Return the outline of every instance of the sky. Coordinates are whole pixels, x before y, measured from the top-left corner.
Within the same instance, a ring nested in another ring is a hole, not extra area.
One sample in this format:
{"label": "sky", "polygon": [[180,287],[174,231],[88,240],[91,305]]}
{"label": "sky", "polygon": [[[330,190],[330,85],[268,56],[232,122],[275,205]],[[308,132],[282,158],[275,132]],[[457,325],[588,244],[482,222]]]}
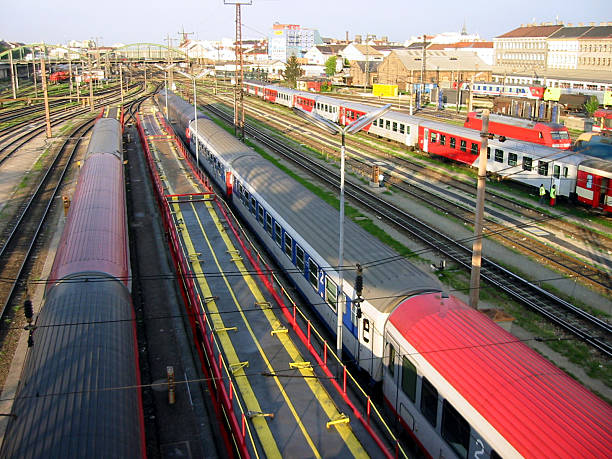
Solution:
{"label": "sky", "polygon": [[[566,23],[612,22],[612,0],[585,0],[578,2],[567,0],[516,0],[509,2],[494,0],[443,0],[418,2],[407,0],[300,0],[253,0],[251,5],[242,7],[243,39],[261,39],[271,34],[271,27],[274,22],[297,24],[305,27],[318,29],[322,36],[343,39],[347,30],[351,39],[357,34],[374,34],[378,37],[388,36],[390,40],[402,42],[414,35],[459,32],[465,22],[468,33],[477,33],[484,39],[491,39],[528,22],[554,22],[557,18]],[[94,2],[79,0],[63,0],[59,2],[22,0],[3,0],[0,18],[0,39],[27,43],[42,42],[65,45],[69,40],[97,39],[100,45],[140,43],[166,43],[167,34],[178,40],[180,30],[195,33],[190,38],[215,40],[235,36],[235,5],[225,5],[223,0],[107,0]]]}

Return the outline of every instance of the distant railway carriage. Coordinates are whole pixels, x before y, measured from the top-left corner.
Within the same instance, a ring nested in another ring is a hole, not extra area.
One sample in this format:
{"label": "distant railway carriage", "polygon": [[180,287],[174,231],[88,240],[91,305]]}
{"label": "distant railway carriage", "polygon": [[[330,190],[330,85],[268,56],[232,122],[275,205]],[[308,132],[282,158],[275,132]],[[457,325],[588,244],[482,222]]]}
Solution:
{"label": "distant railway carriage", "polygon": [[[561,149],[568,149],[572,146],[568,130],[564,125],[553,123],[540,122],[514,118],[506,116],[491,114],[489,118],[489,122],[488,131],[493,134],[511,139],[520,140]],[[480,131],[482,128],[482,113],[470,112],[467,116],[464,126],[468,128],[475,129]]]}
{"label": "distant railway carriage", "polygon": [[[573,198],[577,196],[576,187],[578,168],[581,162],[589,159],[589,155],[566,151],[568,138],[567,130],[563,126],[552,123],[538,123],[520,120],[509,126],[500,126],[498,121],[508,119],[492,115],[490,125],[498,137],[489,141],[487,171],[504,178],[538,188],[543,183],[548,191],[555,183],[558,196]],[[415,146],[428,153],[451,159],[474,167],[478,165],[481,142],[479,130],[433,121],[391,110],[363,130],[367,133],[396,141],[408,146]],[[310,110],[331,121],[344,125],[348,124],[377,107],[371,105],[269,85],[249,82],[245,85],[247,91],[262,87],[265,100],[267,94],[286,94],[276,102],[286,105],[292,101],[295,106]],[[553,144],[555,148],[533,142],[514,140],[511,136],[535,138]],[[588,200],[583,196],[579,201],[594,207],[602,207],[602,201],[596,199]],[[476,113],[467,118],[470,123],[481,122]]]}
{"label": "distant railway carriage", "polygon": [[579,201],[595,207],[601,207],[604,211],[612,212],[612,162],[600,159],[588,159],[580,163],[577,173],[576,193]]}
{"label": "distant railway carriage", "polygon": [[364,265],[363,300],[358,307],[355,301],[355,273],[346,271],[343,292],[339,287],[337,237],[338,212],[210,120],[203,120],[196,131],[194,122],[179,127],[179,132],[189,132],[192,153],[194,142],[199,142],[201,165],[290,278],[296,287],[332,332],[336,329],[336,305],[340,294],[347,303],[342,317],[344,351],[375,381],[381,383],[384,400],[406,430],[430,457],[494,459],[502,457],[612,457],[612,408],[482,314],[443,292],[438,282],[349,220],[345,221],[345,266]]}
{"label": "distant railway carriage", "polygon": [[486,82],[476,82],[472,84],[472,94],[479,96],[486,96],[490,97],[501,96],[520,97],[530,99],[542,99],[546,88],[542,86],[530,86],[510,84],[505,84]]}
{"label": "distant railway carriage", "polygon": [[608,132],[612,133],[612,109],[598,109],[593,114],[593,118],[595,119],[595,123],[592,128],[593,131],[598,132]]}

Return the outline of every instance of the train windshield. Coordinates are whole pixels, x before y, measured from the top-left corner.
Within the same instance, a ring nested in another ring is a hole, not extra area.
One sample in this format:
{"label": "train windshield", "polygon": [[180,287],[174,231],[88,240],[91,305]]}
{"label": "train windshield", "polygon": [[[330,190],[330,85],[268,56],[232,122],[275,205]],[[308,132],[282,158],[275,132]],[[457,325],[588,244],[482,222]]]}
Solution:
{"label": "train windshield", "polygon": [[551,136],[553,140],[556,140],[569,139],[569,135],[567,131],[551,131]]}

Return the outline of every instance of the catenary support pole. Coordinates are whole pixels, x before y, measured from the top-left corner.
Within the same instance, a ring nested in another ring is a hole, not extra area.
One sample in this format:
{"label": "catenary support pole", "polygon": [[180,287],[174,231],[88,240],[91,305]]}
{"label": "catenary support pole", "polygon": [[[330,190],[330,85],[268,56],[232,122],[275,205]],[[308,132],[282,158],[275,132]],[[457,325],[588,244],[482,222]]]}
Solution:
{"label": "catenary support pole", "polygon": [[484,109],[482,115],[481,146],[479,157],[476,210],[475,214],[474,235],[471,276],[470,283],[470,306],[475,309],[478,309],[480,276],[482,253],[483,219],[485,198],[486,172],[487,162],[489,110]]}

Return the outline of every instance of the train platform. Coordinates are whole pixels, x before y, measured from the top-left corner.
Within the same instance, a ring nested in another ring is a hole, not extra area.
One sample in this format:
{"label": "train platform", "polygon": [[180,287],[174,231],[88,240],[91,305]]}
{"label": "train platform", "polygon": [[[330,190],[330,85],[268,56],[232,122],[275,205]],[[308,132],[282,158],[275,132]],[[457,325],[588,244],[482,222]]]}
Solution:
{"label": "train platform", "polygon": [[158,201],[165,215],[168,238],[178,272],[206,378],[203,382],[216,400],[217,417],[225,427],[225,442],[228,448],[248,457],[391,457],[396,455],[396,442],[382,433],[368,396],[362,396],[363,410],[347,390],[347,373],[345,367],[333,375],[328,366],[328,346],[315,344],[317,334],[309,321],[303,330],[298,323],[296,305],[287,307],[288,301],[274,286],[272,276],[227,207],[208,186],[206,178],[196,169],[159,112],[147,105],[139,114],[139,130],[151,167],[151,175],[158,192]]}

